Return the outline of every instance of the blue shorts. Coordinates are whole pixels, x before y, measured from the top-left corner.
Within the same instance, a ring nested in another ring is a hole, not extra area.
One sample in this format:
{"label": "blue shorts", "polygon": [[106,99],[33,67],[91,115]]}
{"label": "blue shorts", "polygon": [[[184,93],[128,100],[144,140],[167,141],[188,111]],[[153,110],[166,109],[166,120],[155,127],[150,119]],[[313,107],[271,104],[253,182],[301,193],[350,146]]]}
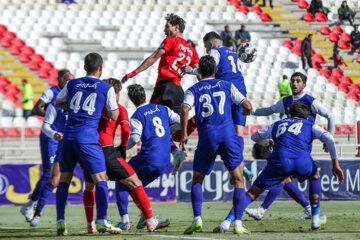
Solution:
{"label": "blue shorts", "polygon": [[232,108],[232,116],[234,123],[234,124],[244,126],[246,125],[246,121],[247,117],[248,116],[242,115],[243,110],[242,106],[237,105],[233,105]]}
{"label": "blue shorts", "polygon": [[99,142],[95,143],[79,143],[76,141],[66,140],[66,138],[63,142],[62,152],[62,156],[60,160],[60,166],[61,172],[73,172],[73,171],[78,161],[82,168],[86,170],[90,174],[94,174],[106,171],[106,164],[104,155],[101,146]]}
{"label": "blue shorts", "polygon": [[62,160],[63,152],[63,146],[64,140],[60,140],[62,141],[59,141],[58,146],[56,153],[56,157],[55,158],[54,163],[59,162],[60,162],[61,158]]}
{"label": "blue shorts", "polygon": [[135,156],[128,162],[130,166],[134,169],[139,178],[142,182],[144,187],[145,186],[149,184],[156,179],[161,176],[161,175],[165,170],[167,166],[152,166],[145,162],[143,160],[140,156]]}
{"label": "blue shorts", "polygon": [[208,142],[202,142],[200,138],[196,151],[195,152],[193,166],[193,170],[202,174],[207,175],[210,173],[213,167],[217,154],[219,154],[224,163],[225,167],[230,171],[235,170],[243,161],[243,156],[242,154],[243,150],[243,146],[240,145],[240,141],[238,136],[235,135],[226,137],[224,141],[220,142],[216,142],[215,140]]}
{"label": "blue shorts", "polygon": [[42,162],[43,167],[48,167],[52,165],[54,163],[57,149],[58,149],[58,141],[57,141],[54,139],[48,137],[44,134],[40,134],[40,147]]}
{"label": "blue shorts", "polygon": [[265,167],[259,176],[255,179],[254,185],[264,190],[271,190],[273,189],[286,178],[291,176],[292,177],[298,178],[299,181],[302,182],[307,179],[311,179],[315,175],[317,171],[317,167],[312,159],[301,159],[297,160],[291,159],[287,159],[280,161],[270,159]]}

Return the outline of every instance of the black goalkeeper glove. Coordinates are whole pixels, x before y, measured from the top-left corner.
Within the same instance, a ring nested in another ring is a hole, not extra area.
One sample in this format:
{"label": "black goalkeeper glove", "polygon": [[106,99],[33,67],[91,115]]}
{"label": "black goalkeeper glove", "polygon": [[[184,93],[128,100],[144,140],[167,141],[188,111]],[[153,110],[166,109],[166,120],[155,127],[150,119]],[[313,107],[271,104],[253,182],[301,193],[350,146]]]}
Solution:
{"label": "black goalkeeper glove", "polygon": [[122,157],[122,158],[126,160],[126,146],[121,146],[120,144],[117,148],[116,146],[116,151],[118,151]]}

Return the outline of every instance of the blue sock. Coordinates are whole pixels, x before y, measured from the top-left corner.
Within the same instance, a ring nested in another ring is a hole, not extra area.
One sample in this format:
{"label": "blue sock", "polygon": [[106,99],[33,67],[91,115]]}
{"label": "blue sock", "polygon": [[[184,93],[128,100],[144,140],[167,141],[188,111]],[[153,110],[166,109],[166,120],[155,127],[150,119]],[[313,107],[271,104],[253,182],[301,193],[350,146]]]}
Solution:
{"label": "blue sock", "polygon": [[277,187],[269,191],[266,196],[261,206],[262,207],[265,209],[268,209],[270,206],[281,193],[284,187],[284,183],[280,183]]}
{"label": "blue sock", "polygon": [[57,216],[57,220],[61,220],[59,219],[65,220],[65,208],[68,195],[69,184],[68,184],[64,182],[60,182],[57,188],[56,195],[56,204]]}
{"label": "blue sock", "polygon": [[230,211],[228,215],[225,220],[229,221],[231,225],[235,219],[235,215],[234,206]]}
{"label": "blue sock", "polygon": [[50,198],[52,195],[52,191],[53,191],[55,187],[51,184],[48,182],[47,182],[44,187],[40,193],[40,196],[37,204],[36,211],[35,215],[40,215],[40,214],[47,202]]}
{"label": "blue sock", "polygon": [[96,183],[96,186],[95,195],[97,214],[97,219],[104,219],[106,220],[107,218],[106,213],[107,215],[108,201],[108,197],[109,199],[108,192],[107,181],[100,181]]}
{"label": "blue sock", "polygon": [[310,180],[309,197],[310,195],[311,207],[312,215],[316,215],[319,214],[320,203],[321,193],[320,178],[316,179],[314,179]]}
{"label": "blue sock", "polygon": [[33,201],[37,201],[39,199],[41,190],[42,190],[45,185],[48,181],[49,178],[51,174],[51,169],[44,169],[41,177],[37,183],[37,184],[33,192],[30,197],[31,200]]}
{"label": "blue sock", "polygon": [[233,205],[235,214],[235,218],[236,220],[240,220],[242,218],[243,212],[246,209],[242,207],[245,205],[243,204],[245,199],[245,190],[242,188],[235,188],[234,190],[233,201]]}
{"label": "blue sock", "polygon": [[308,201],[306,199],[302,193],[296,186],[296,185],[291,182],[285,184],[284,189],[294,200],[305,208],[306,206],[310,205]]}
{"label": "blue sock", "polygon": [[194,217],[201,216],[203,197],[202,187],[201,183],[193,183],[192,186],[191,191],[191,195],[192,205]]}
{"label": "blue sock", "polygon": [[[228,220],[231,224],[235,219],[237,220],[241,220],[242,218],[243,213],[248,205],[253,201],[253,200],[247,192],[246,194],[244,190],[244,194],[243,199],[240,203],[241,207],[240,206],[240,211],[236,214],[239,216],[237,216],[238,218],[235,217],[235,212],[234,207],[231,209],[228,215],[225,220]],[[235,195],[235,190],[234,193]],[[236,191],[236,188],[235,189]]]}
{"label": "blue sock", "polygon": [[118,209],[120,216],[122,216],[126,214],[128,214],[128,199],[129,195],[128,191],[128,187],[127,187],[123,184],[121,182],[117,181],[116,184],[116,201]]}

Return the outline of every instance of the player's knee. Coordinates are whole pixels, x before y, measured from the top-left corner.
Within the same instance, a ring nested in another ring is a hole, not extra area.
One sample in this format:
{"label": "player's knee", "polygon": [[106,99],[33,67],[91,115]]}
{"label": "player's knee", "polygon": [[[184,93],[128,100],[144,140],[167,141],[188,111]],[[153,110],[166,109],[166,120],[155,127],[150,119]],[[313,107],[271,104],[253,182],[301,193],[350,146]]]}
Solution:
{"label": "player's knee", "polygon": [[133,174],[133,175],[123,180],[121,180],[121,182],[132,190],[133,189],[137,187],[142,185],[142,182],[141,181],[136,174]]}
{"label": "player's knee", "polygon": [[289,178],[287,178],[284,180],[283,181],[284,184],[292,182],[292,180],[289,176]]}
{"label": "player's knee", "polygon": [[87,191],[91,191],[95,190],[95,184],[90,182],[85,181],[85,190]]}
{"label": "player's knee", "polygon": [[205,176],[205,175],[198,172],[194,171],[193,178],[193,183],[197,182],[202,183]]}

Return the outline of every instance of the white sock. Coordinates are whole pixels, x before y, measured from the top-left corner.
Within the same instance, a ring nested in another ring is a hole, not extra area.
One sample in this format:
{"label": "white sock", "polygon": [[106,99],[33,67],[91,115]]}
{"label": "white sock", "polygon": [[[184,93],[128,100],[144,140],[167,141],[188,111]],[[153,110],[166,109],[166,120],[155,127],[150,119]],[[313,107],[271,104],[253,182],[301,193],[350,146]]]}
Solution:
{"label": "white sock", "polygon": [[87,222],[88,227],[90,225],[95,225],[95,221],[91,221],[93,222]]}
{"label": "white sock", "polygon": [[123,215],[121,216],[122,220],[122,223],[126,223],[129,222],[129,218],[128,214]]}
{"label": "white sock", "polygon": [[194,218],[194,222],[197,222],[202,223],[202,219],[201,216],[197,216],[195,217]]}
{"label": "white sock", "polygon": [[148,219],[145,221],[149,224],[155,224],[156,222],[156,220],[152,217]]}
{"label": "white sock", "polygon": [[312,222],[318,222],[319,220],[319,214],[315,214],[317,215],[312,215]]}
{"label": "white sock", "polygon": [[305,210],[309,212],[311,212],[311,205],[309,205],[305,207]]}
{"label": "white sock", "polygon": [[221,225],[226,229],[229,229],[231,225],[230,221],[226,220],[224,220]]}
{"label": "white sock", "polygon": [[242,227],[242,220],[235,220],[235,228],[240,227]]}
{"label": "white sock", "polygon": [[64,219],[59,219],[58,221],[57,219],[57,224],[61,222],[64,222],[65,223]]}
{"label": "white sock", "polygon": [[98,219],[97,218],[96,223],[103,225],[107,224],[107,220],[105,219]]}
{"label": "white sock", "polygon": [[266,209],[261,206],[260,205],[259,209],[262,214],[264,214],[265,213],[267,209]]}

